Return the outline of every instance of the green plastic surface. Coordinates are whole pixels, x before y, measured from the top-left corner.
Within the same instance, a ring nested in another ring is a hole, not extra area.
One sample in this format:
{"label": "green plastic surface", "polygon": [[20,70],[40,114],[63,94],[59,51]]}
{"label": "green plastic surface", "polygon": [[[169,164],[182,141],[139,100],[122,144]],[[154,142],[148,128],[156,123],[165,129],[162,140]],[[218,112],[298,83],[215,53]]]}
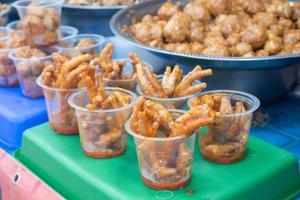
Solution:
{"label": "green plastic surface", "polygon": [[[50,129],[49,124],[43,124],[26,131],[24,135],[22,149],[15,153],[15,157],[22,162],[47,183],[68,199],[76,200],[101,199],[131,200],[142,199],[156,199],[157,191],[150,189],[143,185],[138,168],[138,164],[134,144],[131,136],[129,139],[129,145],[125,154],[121,157],[108,159],[95,159],[87,157],[82,152],[78,136],[64,136],[56,134]],[[211,163],[202,159],[196,144],[193,166],[193,173],[191,182],[184,189],[173,191],[173,199],[222,200],[236,199],[243,200],[254,200],[291,199],[300,193],[300,177],[296,158],[292,154],[254,138],[250,138],[247,157],[242,161],[238,163],[229,165],[220,165]],[[195,192],[191,195],[187,194],[187,189],[191,189]]]}

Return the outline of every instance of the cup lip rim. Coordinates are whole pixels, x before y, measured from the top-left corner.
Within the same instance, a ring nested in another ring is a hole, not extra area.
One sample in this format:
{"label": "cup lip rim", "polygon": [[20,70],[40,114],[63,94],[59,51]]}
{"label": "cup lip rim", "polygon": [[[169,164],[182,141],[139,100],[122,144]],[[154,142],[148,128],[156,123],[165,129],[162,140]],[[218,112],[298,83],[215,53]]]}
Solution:
{"label": "cup lip rim", "polygon": [[[138,134],[133,131],[130,127],[130,119],[126,121],[125,126],[125,130],[131,135],[135,138],[137,138],[150,141],[156,141],[160,142],[171,141],[182,139],[184,139],[194,136],[197,131],[194,132],[194,133],[187,137],[183,135],[181,135],[174,137],[160,138],[152,137],[148,137],[141,135]],[[169,112],[175,112],[184,114],[188,112],[184,110],[174,109],[168,109]]]}
{"label": "cup lip rim", "polygon": [[[20,20],[15,20],[13,21],[9,22],[11,23],[7,23],[5,27],[9,30],[7,31],[23,31],[21,30],[14,29],[11,27],[18,24],[22,21]],[[75,34],[68,36],[67,37],[73,36],[78,34],[79,32],[79,31],[76,27],[67,25],[62,25],[58,27],[58,32],[60,28],[68,28],[66,29],[74,31]]]}
{"label": "cup lip rim", "polygon": [[10,36],[10,30],[5,26],[0,26],[0,31],[6,34],[4,36],[0,36],[0,40],[8,40]]}
{"label": "cup lip rim", "polygon": [[61,29],[65,29],[73,31],[75,33],[72,35],[66,37],[69,37],[78,35],[79,31],[79,29],[73,26],[66,25],[62,25],[58,27],[58,31]]}
{"label": "cup lip rim", "polygon": [[81,88],[65,89],[51,87],[43,84],[42,81],[42,75],[40,75],[36,80],[37,85],[40,86],[44,91],[44,89],[49,90],[55,92],[74,92],[83,90],[87,89],[85,87]]}
{"label": "cup lip rim", "polygon": [[[48,2],[50,3],[46,6],[44,7],[49,7],[59,5],[64,5],[62,4],[66,1],[64,0],[54,0],[56,1],[50,0],[40,0],[36,2],[39,3],[43,3]],[[13,3],[12,4],[13,7],[17,9],[20,8],[24,8],[28,7],[29,4],[25,6],[19,4],[22,3],[26,2],[31,3],[35,1],[32,0],[18,0]]]}
{"label": "cup lip rim", "polygon": [[60,47],[64,50],[62,51],[69,50],[80,50],[82,51],[97,47],[98,46],[100,46],[104,44],[105,42],[105,37],[103,35],[95,34],[78,34],[74,35],[68,36],[60,40],[60,42],[64,42],[73,38],[80,37],[86,38],[91,37],[96,38],[100,40],[99,42],[95,42],[97,43],[90,46],[82,48],[68,47],[62,47],[62,46]]}
{"label": "cup lip rim", "polygon": [[81,112],[94,113],[109,113],[113,112],[122,111],[127,109],[131,107],[135,104],[137,100],[137,96],[135,93],[125,89],[117,87],[105,87],[105,90],[117,91],[121,91],[126,93],[130,95],[132,99],[130,103],[124,106],[119,108],[109,109],[93,110],[89,110],[86,108],[76,105],[73,101],[74,98],[79,95],[83,93],[87,92],[87,90],[81,90],[74,93],[70,95],[69,99],[68,97],[68,102],[71,107]]}
{"label": "cup lip rim", "polygon": [[[9,52],[9,55],[8,55],[11,60],[21,61],[21,60],[25,61],[24,60],[28,61],[29,60],[47,60],[52,58],[52,53],[55,53],[53,52],[50,54],[46,56],[40,57],[23,58],[14,57],[16,56],[14,54],[15,52],[18,48],[15,48],[13,49]],[[62,53],[62,51],[61,47],[54,45],[56,46],[50,46],[50,48],[55,48],[57,51],[54,52],[61,53]],[[22,46],[25,47],[31,47],[29,46]]]}
{"label": "cup lip rim", "polygon": [[[147,97],[145,98],[150,99],[152,100],[161,102],[164,101],[180,101],[187,100],[196,96],[199,95],[199,94],[201,91],[196,92],[193,94],[186,96],[180,97],[164,98],[152,97],[143,93],[141,89],[140,85],[139,83],[136,87],[136,90],[139,95],[142,96]],[[159,74],[161,75],[157,75],[157,79],[163,78],[164,74]],[[201,83],[200,79],[199,81],[198,79],[197,82]]]}
{"label": "cup lip rim", "polygon": [[[104,77],[103,76],[103,80],[107,82],[128,82],[137,81],[137,80],[133,78],[127,79],[111,79]],[[128,58],[116,58],[118,59],[113,59],[113,61],[124,61],[131,64],[132,67],[134,66],[131,63],[131,60]],[[153,70],[153,66],[150,63],[143,61],[144,64],[152,70]]]}
{"label": "cup lip rim", "polygon": [[260,100],[255,96],[249,93],[244,92],[235,90],[209,90],[211,91],[202,92],[198,95],[188,100],[188,104],[187,102],[189,108],[192,109],[191,102],[195,99],[199,97],[207,94],[224,93],[229,93],[237,95],[243,96],[249,99],[253,102],[253,107],[245,112],[233,114],[228,114],[220,116],[223,117],[236,117],[244,115],[247,115],[252,113],[256,111],[260,106]]}

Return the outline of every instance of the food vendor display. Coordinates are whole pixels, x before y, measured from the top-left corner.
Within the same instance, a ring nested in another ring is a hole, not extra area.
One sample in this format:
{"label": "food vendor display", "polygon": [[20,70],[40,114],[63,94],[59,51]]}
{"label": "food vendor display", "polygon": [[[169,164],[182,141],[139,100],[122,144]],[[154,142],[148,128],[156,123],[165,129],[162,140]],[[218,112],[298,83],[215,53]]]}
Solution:
{"label": "food vendor display", "polygon": [[[62,1],[48,1],[41,3],[23,0],[14,3],[20,16],[20,20],[14,28],[0,28],[0,86],[15,86],[19,83],[25,96],[31,98],[45,97],[50,126],[56,133],[66,135],[78,134],[83,153],[88,157],[95,158],[95,162],[123,155],[126,151],[128,134],[134,139],[138,161],[140,172],[143,183],[150,188],[158,190],[172,190],[181,189],[189,183],[192,176],[192,167],[196,136],[198,140],[200,152],[203,158],[217,165],[232,164],[247,158],[248,139],[253,113],[260,105],[260,101],[252,94],[231,90],[221,90],[202,92],[209,86],[201,80],[213,75],[213,69],[197,65],[185,75],[180,65],[166,66],[164,74],[158,75],[153,70],[152,64],[144,62],[138,52],[131,52],[127,58],[113,59],[114,43],[109,43],[104,47],[105,37],[94,34],[74,34],[65,38],[59,30]],[[282,0],[264,1],[256,0],[242,1],[217,0],[194,0],[183,6],[178,3],[166,2],[160,7],[155,16],[147,15],[123,30],[131,32],[136,40],[149,46],[177,52],[212,56],[243,57],[265,56],[289,54],[296,54],[300,52],[300,12],[297,7]],[[130,4],[136,1],[100,1],[66,0],[66,4],[101,6]],[[184,109],[188,103],[189,110]]]}
{"label": "food vendor display", "polygon": [[293,54],[298,54],[300,45],[299,12],[299,7],[284,0],[264,1],[257,0],[243,1],[220,0],[220,1],[211,0],[199,1],[189,1],[185,6],[178,3],[166,2],[160,7],[155,15],[146,14],[140,21],[134,22],[127,30],[125,27],[124,31],[129,31],[138,42],[143,43],[149,46],[170,51],[200,55],[217,56],[248,57]]}

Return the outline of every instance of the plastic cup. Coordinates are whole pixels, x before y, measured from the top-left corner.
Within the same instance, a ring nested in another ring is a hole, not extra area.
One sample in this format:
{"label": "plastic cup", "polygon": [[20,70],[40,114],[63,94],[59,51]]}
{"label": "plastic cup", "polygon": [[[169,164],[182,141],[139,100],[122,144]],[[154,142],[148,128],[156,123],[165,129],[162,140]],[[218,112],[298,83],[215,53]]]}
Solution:
{"label": "plastic cup", "polygon": [[10,5],[9,7],[6,8],[8,9],[0,11],[0,26],[2,26],[6,24],[9,18],[9,14],[11,10],[11,9]]}
{"label": "plastic cup", "polygon": [[[200,96],[212,94],[217,94],[224,95],[230,97],[231,102],[234,107],[236,102],[242,102],[246,110],[245,112],[234,114],[227,115],[223,115],[218,118],[214,124],[204,127],[199,131],[198,136],[200,150],[204,159],[214,162],[226,164],[227,163],[233,163],[243,159],[246,153],[250,128],[253,114],[260,106],[260,101],[254,96],[250,94],[242,92],[237,91],[225,90],[214,90],[216,91],[203,92]],[[188,105],[192,109],[193,102],[197,97],[189,100]]]}
{"label": "plastic cup", "polygon": [[[109,87],[118,87],[133,91],[134,92],[135,92],[137,84],[137,80],[133,78],[127,79],[109,79],[104,77],[103,80],[104,84]],[[132,76],[133,72],[133,67],[131,63],[131,60],[129,59],[123,58],[125,59],[114,59],[114,61],[122,61],[126,63],[125,67],[123,69],[123,74],[125,75]],[[144,62],[144,64],[150,68],[152,71],[153,69],[153,67],[148,63]]]}
{"label": "plastic cup", "polygon": [[[192,98],[201,92],[197,92],[194,94],[182,97],[170,98],[162,98],[152,97],[143,93],[141,90],[141,89],[140,85],[137,85],[136,89],[137,93],[141,96],[144,96],[145,98],[161,104],[165,107],[169,109],[182,109],[186,104],[188,100],[188,99]],[[164,75],[158,75],[157,77],[160,82],[162,80]],[[201,83],[198,80],[194,82],[195,85]]]}
{"label": "plastic cup", "polygon": [[[136,148],[140,171],[144,184],[149,187],[158,190],[173,190],[177,189],[182,188],[188,183],[191,177],[192,167],[191,167],[193,156],[195,139],[196,135],[194,134],[188,137],[183,136],[185,135],[175,137],[167,138],[157,138],[147,137],[140,135],[133,131],[130,127],[130,123],[131,122],[127,121],[125,128],[128,133],[133,136]],[[185,113],[184,111],[180,110],[169,110],[173,117],[173,118],[177,118]]]}
{"label": "plastic cup", "polygon": [[9,30],[5,27],[0,26],[0,49],[5,48],[6,48],[9,41],[10,36],[9,35]]}
{"label": "plastic cup", "polygon": [[64,1],[64,0],[26,0],[18,0],[20,1],[15,1],[12,5],[13,7],[17,9],[18,14],[21,20],[26,20],[28,16],[28,6],[32,3],[37,3],[41,5],[44,9],[50,9],[56,12],[60,18],[61,14],[61,8]]}
{"label": "plastic cup", "polygon": [[[77,28],[70,26],[60,26],[57,31],[58,36],[59,40],[58,38],[59,41],[63,39],[68,37],[77,35],[79,31]],[[18,27],[18,23],[19,25],[21,21],[20,20],[16,20],[16,21],[11,22],[6,25],[6,26],[10,32],[17,31],[23,33],[23,31]]]}
{"label": "plastic cup", "polygon": [[86,109],[88,102],[87,92],[83,91],[77,92],[71,95],[68,101],[71,107],[75,109],[78,122],[79,131],[81,144],[83,150],[86,155],[95,158],[106,158],[115,157],[121,155],[125,150],[127,146],[127,134],[124,129],[124,125],[126,121],[129,117],[131,113],[132,108],[137,99],[137,95],[130,91],[119,88],[115,88],[107,87],[106,90],[107,94],[116,91],[121,92],[127,94],[131,97],[131,103],[123,107],[114,109],[98,110],[93,110],[93,111]]}
{"label": "plastic cup", "polygon": [[79,91],[84,90],[84,88],[72,89],[64,89],[52,88],[48,86],[43,84],[41,76],[39,76],[37,80],[37,83],[43,90],[44,95],[46,103],[49,122],[52,129],[58,133],[63,134],[78,134],[78,130],[77,119],[75,114],[75,110],[71,107],[69,106],[68,101],[69,96]]}
{"label": "plastic cup", "polygon": [[[56,32],[58,27],[60,23],[61,13],[61,8],[64,0],[37,0],[39,1],[31,0],[20,0],[22,1],[17,1],[12,4],[17,10],[21,21],[21,29],[25,34],[27,39],[27,43],[32,46],[46,46],[55,44],[58,40],[58,36]],[[32,10],[35,8],[28,6],[32,3],[36,3],[40,5],[43,10],[39,9]]]}
{"label": "plastic cup", "polygon": [[77,28],[70,26],[60,26],[58,29],[59,40],[70,37],[75,36],[79,33],[79,30]]}
{"label": "plastic cup", "polygon": [[21,58],[15,57],[15,52],[16,50],[11,51],[9,54],[9,58],[13,61],[17,71],[19,81],[22,91],[23,95],[30,98],[38,98],[43,96],[43,92],[41,87],[37,85],[36,80],[41,73],[44,68],[52,59],[52,53],[55,52],[61,53],[61,49],[53,46],[54,47],[49,47],[44,49],[44,52],[48,55],[43,57]]}
{"label": "plastic cup", "polygon": [[0,49],[0,86],[5,87],[15,87],[19,85],[18,79],[15,67],[13,62],[9,57],[8,55],[11,50],[12,49]]}
{"label": "plastic cup", "polygon": [[[89,53],[87,54],[96,55],[94,56],[99,55],[100,52],[103,47],[105,40],[105,39],[103,36],[94,34],[78,34],[80,35],[71,36],[60,40],[60,46],[61,46],[63,50],[63,54],[68,57],[74,57],[79,55]],[[76,47],[79,41],[87,38],[89,38],[93,40],[95,44],[91,45],[87,47],[81,48]]]}

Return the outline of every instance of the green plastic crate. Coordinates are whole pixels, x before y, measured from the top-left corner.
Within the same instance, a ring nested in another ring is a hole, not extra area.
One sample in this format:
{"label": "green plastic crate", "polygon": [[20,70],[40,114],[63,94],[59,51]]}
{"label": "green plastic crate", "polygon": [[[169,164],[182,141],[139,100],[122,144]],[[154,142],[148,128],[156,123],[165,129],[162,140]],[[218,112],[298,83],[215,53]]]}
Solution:
{"label": "green plastic crate", "polygon": [[[129,139],[129,145],[125,154],[121,157],[108,159],[95,159],[87,157],[82,152],[78,136],[64,136],[56,134],[50,129],[49,124],[44,124],[27,130],[24,136],[22,149],[15,153],[15,157],[23,163],[47,183],[68,199],[74,200],[79,199],[85,200],[92,199],[117,199],[115,200],[157,199],[158,191],[150,189],[143,185],[139,172],[134,143],[131,137]],[[291,199],[295,198],[300,191],[300,177],[296,158],[292,154],[254,138],[250,138],[248,153],[245,159],[239,163],[228,165],[220,165],[211,163],[202,159],[199,152],[198,148],[195,149],[192,180],[184,189],[180,190],[172,191],[174,200],[181,199],[186,200],[216,200],[220,199],[225,200],[233,199],[244,200],[254,200]],[[194,192],[191,196],[186,191],[191,188]]]}

